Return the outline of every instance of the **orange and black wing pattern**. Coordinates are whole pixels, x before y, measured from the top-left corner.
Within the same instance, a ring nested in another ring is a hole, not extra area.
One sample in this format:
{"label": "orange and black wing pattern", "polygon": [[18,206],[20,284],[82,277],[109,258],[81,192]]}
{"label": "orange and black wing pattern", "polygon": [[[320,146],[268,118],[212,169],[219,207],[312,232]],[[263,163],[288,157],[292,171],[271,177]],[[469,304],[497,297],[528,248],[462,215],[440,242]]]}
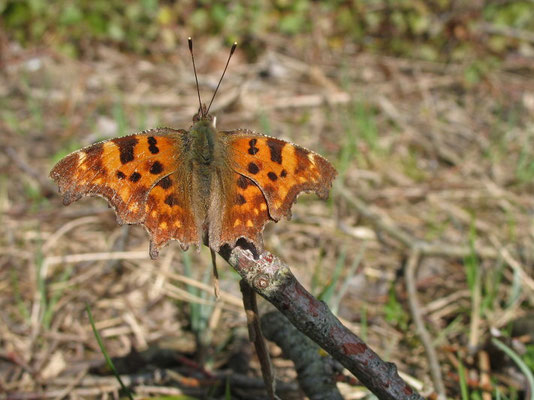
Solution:
{"label": "orange and black wing pattern", "polygon": [[226,191],[227,195],[222,216],[220,237],[210,238],[210,245],[215,248],[224,243],[233,246],[238,239],[242,237],[253,243],[258,250],[263,249],[262,232],[265,224],[271,219],[268,212],[267,202],[259,187],[250,179],[236,172],[232,172],[231,187]]}
{"label": "orange and black wing pattern", "polygon": [[190,205],[190,201],[176,175],[182,173],[182,141],[186,131],[167,128],[159,128],[132,135],[100,142],[86,147],[67,156],[57,163],[50,173],[51,178],[58,184],[65,206],[85,196],[99,196],[105,198],[116,211],[118,223],[144,224],[152,239],[151,256],[157,256],[157,249],[171,239],[178,240],[183,247],[200,242],[199,236]]}
{"label": "orange and black wing pattern", "polygon": [[246,130],[224,131],[231,150],[231,159],[235,172],[253,181],[260,189],[266,198],[269,214],[272,219],[277,221],[283,216],[290,218],[292,205],[301,192],[315,192],[320,198],[326,198],[333,181],[337,173],[333,166],[323,157],[311,151],[281,139],[265,136]]}

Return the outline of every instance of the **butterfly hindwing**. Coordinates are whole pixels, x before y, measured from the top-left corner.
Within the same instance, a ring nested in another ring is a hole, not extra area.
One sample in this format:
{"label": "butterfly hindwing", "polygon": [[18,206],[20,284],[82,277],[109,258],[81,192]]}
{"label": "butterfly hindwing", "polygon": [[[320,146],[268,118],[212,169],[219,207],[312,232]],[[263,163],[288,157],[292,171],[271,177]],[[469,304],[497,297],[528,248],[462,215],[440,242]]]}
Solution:
{"label": "butterfly hindwing", "polygon": [[199,229],[192,211],[190,192],[186,190],[188,181],[179,170],[163,178],[150,190],[146,203],[146,217],[143,223],[151,236],[150,252],[151,258],[156,258],[159,249],[170,240],[174,239],[179,241],[183,249],[187,249],[190,244],[200,244]]}
{"label": "butterfly hindwing", "polygon": [[277,221],[283,216],[289,218],[291,214],[291,207],[300,192],[316,192],[319,197],[326,198],[336,173],[335,169],[326,159],[311,151],[283,140],[258,134],[247,130],[225,131],[229,145],[232,150],[231,155],[234,170],[250,179],[259,186],[267,201],[269,213],[272,219]]}
{"label": "butterfly hindwing", "polygon": [[227,196],[222,217],[222,224],[219,238],[210,238],[210,244],[218,247],[219,244],[227,243],[233,246],[238,238],[242,237],[253,243],[257,249],[262,249],[263,245],[262,240],[262,232],[265,224],[271,219],[268,212],[268,207],[265,197],[257,185],[250,179],[244,176],[234,172],[232,177],[230,190],[227,191]]}
{"label": "butterfly hindwing", "polygon": [[[157,238],[158,247],[170,239],[177,239],[184,245],[197,241],[199,235],[191,230],[181,230],[175,225],[166,229],[162,219],[175,218],[190,218],[190,213],[183,212],[184,208],[190,211],[190,207],[180,208],[181,212],[177,208],[170,212],[159,213],[155,216],[152,212],[160,204],[165,211],[167,196],[179,187],[175,183],[166,195],[160,193],[162,188],[157,182],[172,180],[169,176],[182,168],[181,145],[185,131],[166,128],[159,128],[132,135],[104,141],[88,146],[65,157],[52,169],[50,176],[55,180],[64,196],[63,201],[66,205],[84,196],[100,196],[105,198],[115,210],[120,223],[136,224],[144,223],[151,235]],[[185,198],[180,201],[185,204]]]}

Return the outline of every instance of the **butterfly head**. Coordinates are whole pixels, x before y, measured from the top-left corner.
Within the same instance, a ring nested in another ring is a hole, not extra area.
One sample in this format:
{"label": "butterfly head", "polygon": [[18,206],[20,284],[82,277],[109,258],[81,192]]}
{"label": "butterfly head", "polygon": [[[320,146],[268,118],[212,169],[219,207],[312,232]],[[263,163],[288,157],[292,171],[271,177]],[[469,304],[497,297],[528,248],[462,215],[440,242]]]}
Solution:
{"label": "butterfly head", "polygon": [[198,111],[193,117],[193,123],[196,124],[202,121],[206,122],[214,128],[216,127],[216,117],[215,117],[208,113],[208,110],[205,104],[202,104]]}

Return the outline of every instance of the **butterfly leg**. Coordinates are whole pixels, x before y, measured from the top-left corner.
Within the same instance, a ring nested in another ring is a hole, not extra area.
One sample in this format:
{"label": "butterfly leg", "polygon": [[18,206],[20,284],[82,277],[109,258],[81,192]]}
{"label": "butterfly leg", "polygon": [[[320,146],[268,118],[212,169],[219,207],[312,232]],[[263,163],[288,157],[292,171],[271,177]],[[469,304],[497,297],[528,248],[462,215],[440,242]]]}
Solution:
{"label": "butterfly leg", "polygon": [[220,295],[219,277],[217,268],[216,263],[216,254],[214,250],[210,248],[210,252],[211,256],[213,270],[214,282],[214,293],[216,298],[219,299]]}

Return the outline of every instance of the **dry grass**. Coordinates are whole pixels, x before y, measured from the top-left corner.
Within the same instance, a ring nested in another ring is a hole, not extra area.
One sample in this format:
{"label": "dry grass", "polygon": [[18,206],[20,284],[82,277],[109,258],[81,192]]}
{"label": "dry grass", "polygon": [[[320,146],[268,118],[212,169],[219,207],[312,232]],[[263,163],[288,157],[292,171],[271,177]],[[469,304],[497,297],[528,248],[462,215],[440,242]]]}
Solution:
{"label": "dry grass", "polygon": [[[466,81],[465,65],[443,65],[361,54],[282,54],[268,48],[255,65],[248,65],[237,52],[214,108],[220,128],[248,128],[288,139],[326,155],[341,171],[329,203],[306,195],[294,207],[293,220],[269,226],[265,234],[267,248],[291,264],[297,277],[318,295],[331,283],[336,290],[328,299],[351,328],[363,335],[378,354],[392,361],[425,394],[433,389],[428,358],[411,314],[418,315],[433,341],[445,389],[450,397],[460,397],[459,364],[467,370],[468,386],[474,391],[485,385],[485,399],[498,389],[509,398],[526,385],[523,375],[490,344],[491,334],[500,330],[523,339],[505,340],[517,352],[533,341],[532,333],[510,329],[512,323],[532,317],[534,298],[534,196],[534,84],[532,68],[511,59],[476,83]],[[223,395],[227,376],[235,398],[252,398],[262,391],[257,362],[251,358],[236,273],[220,267],[222,296],[216,303],[211,292],[209,251],[183,253],[174,244],[163,250],[157,262],[148,259],[148,240],[142,227],[120,227],[102,199],[84,199],[64,209],[47,175],[54,162],[67,152],[94,141],[157,126],[188,127],[197,106],[194,79],[185,45],[172,57],[155,60],[132,58],[105,47],[96,49],[97,58],[78,63],[47,50],[29,51],[11,50],[0,80],[0,133],[5,150],[0,155],[0,388],[14,399],[115,396],[119,385],[106,370],[84,308],[89,304],[110,355],[122,358],[124,376],[137,380],[136,393],[145,396],[183,393]],[[218,48],[197,55],[203,97],[209,96],[223,67],[227,49]],[[274,350],[274,362],[289,398],[299,398],[291,366]],[[418,256],[411,296],[403,280],[407,258]],[[341,386],[346,398],[359,398],[364,392],[361,387]],[[206,365],[197,364],[199,353]],[[219,389],[210,387],[219,378]]]}

